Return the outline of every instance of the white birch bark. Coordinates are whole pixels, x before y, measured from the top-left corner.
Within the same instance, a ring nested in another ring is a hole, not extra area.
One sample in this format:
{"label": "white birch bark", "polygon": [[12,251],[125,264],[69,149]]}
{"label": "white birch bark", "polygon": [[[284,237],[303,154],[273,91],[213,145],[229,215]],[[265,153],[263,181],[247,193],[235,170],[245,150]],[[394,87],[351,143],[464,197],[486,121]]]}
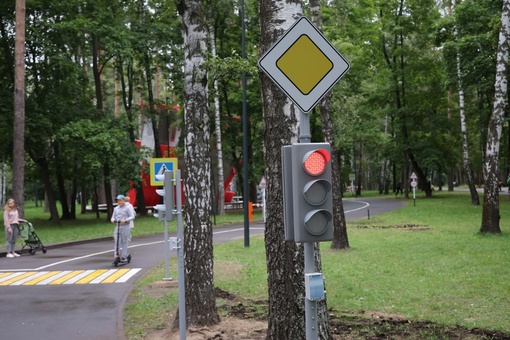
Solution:
{"label": "white birch bark", "polygon": [[[472,205],[476,206],[480,205],[478,194],[475,186],[473,172],[471,162],[469,155],[467,128],[466,120],[465,107],[464,92],[462,82],[463,76],[461,66],[461,62],[460,53],[457,49],[456,58],[456,62],[458,81],[459,110],[460,115],[461,131],[462,140],[463,158],[463,163],[466,174],[468,178],[468,184],[470,191]],[[454,28],[454,34],[455,38],[458,38],[458,29]]]}
{"label": "white birch bark", "polygon": [[502,9],[497,56],[495,87],[495,95],[493,105],[493,112],[489,124],[486,148],[486,153],[484,165],[484,184],[485,182],[481,232],[501,233],[499,222],[499,196],[498,179],[500,142],[505,111],[507,104],[507,78],[509,51],[510,23],[510,0],[504,0]]}
{"label": "white birch bark", "polygon": [[[213,276],[213,255],[211,211],[211,177],[209,112],[208,105],[208,85],[207,72],[203,66],[207,53],[207,28],[204,11],[199,0],[183,0],[178,3],[178,9],[182,19],[182,32],[184,43],[184,120],[186,133],[184,140],[185,184],[185,207],[183,215],[184,223],[184,258],[186,277],[186,313],[187,327],[217,324],[220,320],[215,302],[215,294]],[[176,317],[174,324],[178,321]]]}
{"label": "white birch bark", "polygon": [[[299,113],[284,93],[264,74],[260,72],[261,87],[263,103],[264,148],[266,168],[267,192],[266,204],[267,208],[265,237],[266,259],[268,274],[268,295],[269,299],[268,316],[268,328],[267,339],[290,340],[305,338],[304,309],[304,288],[303,281],[304,264],[302,247],[292,242],[286,242],[284,232],[281,147],[297,141],[299,132]],[[276,41],[302,14],[301,2],[278,0],[259,0],[260,40],[260,55],[269,49]]]}
{"label": "white birch bark", "polygon": [[[218,181],[217,185],[218,189],[218,199],[217,203],[218,211],[218,215],[225,215],[224,206],[225,197],[224,178],[223,160],[222,145],[221,122],[219,95],[219,88],[217,78],[213,78],[213,86],[214,94],[213,92],[214,106],[215,128],[216,141],[217,161]],[[213,59],[216,58],[216,51],[215,34],[211,19],[211,24],[209,30],[209,35],[211,50],[211,55]],[[216,199],[214,202],[216,203]]]}

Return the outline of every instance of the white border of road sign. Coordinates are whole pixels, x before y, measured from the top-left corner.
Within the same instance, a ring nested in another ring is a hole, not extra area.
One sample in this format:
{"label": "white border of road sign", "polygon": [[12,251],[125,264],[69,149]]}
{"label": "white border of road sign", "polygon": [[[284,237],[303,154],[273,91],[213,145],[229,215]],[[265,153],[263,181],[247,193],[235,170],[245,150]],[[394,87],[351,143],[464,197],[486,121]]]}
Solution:
{"label": "white border of road sign", "polygon": [[[323,35],[307,18],[303,16],[294,23],[264,55],[260,58],[258,63],[260,68],[272,79],[303,112],[307,113],[315,107],[322,98],[350,68],[350,64]],[[309,94],[303,94],[277,66],[277,61],[302,35],[306,35],[322,52],[332,62],[333,67],[327,74],[313,89]]]}

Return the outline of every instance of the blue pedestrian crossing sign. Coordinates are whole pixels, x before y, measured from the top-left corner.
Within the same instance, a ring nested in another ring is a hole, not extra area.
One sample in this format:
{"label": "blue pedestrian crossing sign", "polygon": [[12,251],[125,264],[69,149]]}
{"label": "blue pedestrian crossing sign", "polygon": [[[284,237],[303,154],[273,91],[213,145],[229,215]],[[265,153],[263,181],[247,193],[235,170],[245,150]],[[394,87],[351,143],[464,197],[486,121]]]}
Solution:
{"label": "blue pedestrian crossing sign", "polygon": [[163,175],[165,171],[174,171],[178,169],[178,158],[152,158],[150,162],[150,184],[153,186],[163,186],[165,181],[161,180],[161,181],[157,180],[156,175]]}

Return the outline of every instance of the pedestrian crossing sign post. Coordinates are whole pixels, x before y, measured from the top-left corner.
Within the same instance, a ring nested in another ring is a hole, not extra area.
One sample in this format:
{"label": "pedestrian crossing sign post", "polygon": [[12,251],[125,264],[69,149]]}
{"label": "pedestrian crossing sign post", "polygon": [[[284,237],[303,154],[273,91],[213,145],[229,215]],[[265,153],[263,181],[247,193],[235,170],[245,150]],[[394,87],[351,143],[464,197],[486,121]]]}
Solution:
{"label": "pedestrian crossing sign post", "polygon": [[164,175],[164,171],[173,171],[175,177],[175,172],[178,168],[178,158],[152,158],[150,161],[150,182],[151,186],[163,186],[165,181],[156,179],[156,175]]}
{"label": "pedestrian crossing sign post", "polygon": [[277,84],[298,107],[302,112],[307,113],[312,110],[327,93],[351,67],[349,63],[326,38],[304,15],[296,21],[272,47],[261,57],[258,63],[260,68]]}

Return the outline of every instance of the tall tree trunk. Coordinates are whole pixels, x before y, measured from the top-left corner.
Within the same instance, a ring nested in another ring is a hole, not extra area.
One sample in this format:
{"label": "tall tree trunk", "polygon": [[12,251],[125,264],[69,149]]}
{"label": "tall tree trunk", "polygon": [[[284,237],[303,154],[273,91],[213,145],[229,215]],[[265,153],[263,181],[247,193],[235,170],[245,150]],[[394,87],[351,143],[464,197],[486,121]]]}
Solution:
{"label": "tall tree trunk", "polygon": [[[468,186],[470,191],[471,199],[471,204],[475,206],[479,206],[480,202],[477,190],[475,185],[474,178],[471,161],[469,156],[469,152],[465,109],[464,92],[462,81],[463,76],[461,66],[460,50],[457,50],[456,61],[458,81],[459,110],[460,115],[461,129],[462,140],[463,158],[463,163],[464,167],[467,177]],[[456,27],[454,30],[454,36],[458,37],[458,30]]]}
{"label": "tall tree trunk", "polygon": [[457,53],[457,68],[459,88],[458,92],[459,98],[459,106],[461,126],[462,143],[463,155],[463,163],[466,174],[471,197],[471,204],[475,206],[479,206],[480,202],[474,179],[471,161],[469,155],[468,139],[467,134],[467,129],[464,98],[464,93],[462,85],[462,75],[460,65],[460,57]]}
{"label": "tall tree trunk", "polygon": [[[127,118],[131,125],[129,129],[130,142],[134,144],[135,142],[135,135],[134,126],[136,126],[132,106],[133,101],[134,79],[133,63],[130,61],[127,66],[127,78],[128,84],[126,85],[124,74],[124,60],[119,57],[118,66],[118,71],[121,84],[122,101],[125,109]],[[143,216],[147,215],[147,211],[144,194],[142,186],[141,173],[140,175],[133,179],[134,188],[136,193],[136,201],[137,213]]]}
{"label": "tall tree trunk", "polygon": [[[215,294],[213,276],[213,244],[211,214],[211,173],[210,150],[210,119],[208,105],[207,73],[203,66],[207,53],[207,30],[204,11],[199,0],[181,0],[178,4],[178,9],[182,19],[182,32],[184,43],[184,120],[186,132],[185,136],[184,157],[186,171],[185,183],[186,208],[184,214],[184,250],[186,274],[186,318],[188,326],[200,326],[217,324],[220,320],[215,301]],[[178,316],[174,321],[174,325],[178,325]]]}
{"label": "tall tree trunk", "polygon": [[103,165],[103,183],[104,187],[105,199],[107,207],[106,220],[107,221],[109,222],[113,212],[113,201],[112,194],[111,175],[111,171],[110,166],[106,161]]}
{"label": "tall tree trunk", "polygon": [[363,143],[361,140],[359,143],[359,151],[358,155],[359,157],[359,161],[357,167],[355,167],[356,189],[355,187],[356,197],[357,197],[361,196],[362,180],[362,169],[363,149]]}
{"label": "tall tree trunk", "polygon": [[[297,141],[298,133],[299,113],[287,97],[268,76],[260,72],[263,106],[264,143],[267,185],[265,242],[269,301],[268,314],[268,326],[267,339],[278,340],[305,339],[304,299],[304,259],[302,246],[290,241],[285,241],[284,229],[283,202],[281,147]],[[260,40],[260,52],[263,53],[269,49],[291,24],[302,15],[301,2],[278,0],[259,0]]]}
{"label": "tall tree trunk", "polygon": [[[332,183],[333,215],[333,232],[334,238],[331,245],[332,249],[348,249],[349,245],[347,233],[346,223],[342,199],[342,181],[340,169],[340,151],[335,146],[332,115],[331,110],[331,94],[327,93],[319,104],[319,109],[321,116],[322,126],[324,137],[326,142],[330,143],[331,147]],[[320,339],[331,339],[333,338],[329,324],[328,310],[327,305],[327,298],[320,301],[317,306],[319,334]],[[310,8],[312,21],[318,29],[322,30],[322,15],[320,9],[320,1],[316,0],[310,0]],[[315,252],[317,272],[322,272],[322,260],[320,254],[320,244],[316,242]]]}
{"label": "tall tree trunk", "polygon": [[[96,100],[96,108],[98,117],[103,117],[104,115],[103,95],[101,74],[102,72],[102,67],[99,65],[100,47],[99,37],[95,34],[92,37],[92,53],[93,71],[94,81]],[[105,189],[104,193],[107,206],[107,214],[106,218],[108,222],[113,210],[113,203],[111,191],[110,166],[108,162],[104,162],[103,167],[103,176],[104,174],[103,182]],[[97,212],[98,216],[99,218],[99,212]],[[95,204],[98,204],[97,200]]]}
{"label": "tall tree trunk", "polygon": [[[218,80],[215,78],[213,81],[213,85],[214,93],[213,91],[214,105],[214,115],[215,119],[214,121],[216,141],[217,161],[217,167],[218,179],[216,186],[218,189],[217,201],[214,201],[217,206],[217,215],[225,215],[224,205],[225,199],[223,156],[222,144],[221,121]],[[211,55],[213,59],[216,58],[216,45],[215,36],[216,36],[212,18],[210,16],[211,25],[210,23],[209,34],[211,50]],[[213,5],[209,4],[210,11]]]}
{"label": "tall tree trunk", "polygon": [[149,116],[151,121],[152,131],[154,138],[154,154],[156,158],[162,157],[160,145],[159,134],[159,127],[158,110],[155,109],[155,101],[154,97],[152,81],[152,77],[153,77],[150,65],[150,59],[148,51],[144,51],[144,58],[146,78],[147,83],[148,97],[148,108]]}
{"label": "tall tree trunk", "polygon": [[47,160],[44,158],[39,158],[37,159],[33,157],[32,158],[39,167],[40,176],[44,186],[45,192],[45,196],[47,200],[47,206],[49,209],[50,214],[50,218],[52,222],[52,224],[56,225],[60,225],[62,221],[60,221],[52,184],[51,183],[49,166]]}
{"label": "tall tree trunk", "polygon": [[[348,249],[349,245],[344,211],[342,197],[342,181],[340,167],[341,154],[339,149],[335,147],[333,125],[334,127],[331,111],[331,94],[327,93],[319,104],[319,110],[321,115],[322,127],[325,141],[331,144],[332,185],[333,201],[333,215],[334,237],[331,246],[334,249]],[[310,9],[312,21],[318,29],[322,30],[322,16],[320,8],[320,1],[316,0],[310,0]],[[327,332],[331,332],[328,327]]]}
{"label": "tall tree trunk", "polygon": [[62,172],[63,166],[62,166],[60,154],[58,145],[55,144],[53,148],[54,152],[55,163],[57,164],[55,171],[55,173],[57,184],[57,188],[59,195],[60,199],[61,211],[61,220],[70,220],[75,219],[75,216],[72,216],[69,203],[67,199],[67,188],[66,188],[64,176]]}
{"label": "tall tree trunk", "polygon": [[[381,161],[381,173],[380,177],[381,177],[380,181],[382,182],[383,190],[381,194],[387,195],[389,194],[390,172],[389,170],[390,166],[390,161],[388,158],[384,157]],[[388,117],[386,114],[384,122],[384,134],[388,136]]]}
{"label": "tall tree trunk", "polygon": [[17,204],[20,216],[24,216],[24,170],[25,122],[25,15],[26,13],[25,0],[16,0],[15,47],[15,68],[14,97],[14,113],[13,136],[13,184],[12,182],[13,197]]}
{"label": "tall tree trunk", "polygon": [[92,61],[93,65],[92,69],[93,73],[95,89],[96,101],[96,107],[98,114],[102,114],[103,108],[103,96],[101,82],[101,72],[99,64],[99,53],[100,55],[99,39],[97,35],[93,33],[92,40]]}
{"label": "tall tree trunk", "polygon": [[502,128],[507,102],[507,76],[509,52],[510,22],[510,0],[504,0],[502,9],[501,20],[501,26],[499,34],[499,41],[497,55],[495,91],[492,115],[489,124],[484,167],[484,183],[485,181],[481,232],[487,233],[501,233],[499,222],[500,217],[499,204],[498,174],[499,168],[499,153]]}

